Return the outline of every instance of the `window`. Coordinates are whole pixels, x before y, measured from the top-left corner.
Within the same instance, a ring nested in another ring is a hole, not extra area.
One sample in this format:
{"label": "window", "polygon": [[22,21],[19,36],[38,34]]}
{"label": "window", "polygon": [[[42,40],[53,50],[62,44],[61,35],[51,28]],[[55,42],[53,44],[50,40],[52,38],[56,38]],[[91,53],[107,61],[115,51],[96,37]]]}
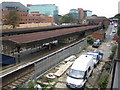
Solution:
{"label": "window", "polygon": [[84,78],[84,76],[85,72],[83,71],[81,71],[72,69],[70,70],[68,75],[71,77],[76,78],[82,78],[80,79]]}
{"label": "window", "polygon": [[9,10],[17,10],[17,7],[6,7],[8,11]]}
{"label": "window", "polygon": [[88,71],[89,72],[91,68],[89,66]]}

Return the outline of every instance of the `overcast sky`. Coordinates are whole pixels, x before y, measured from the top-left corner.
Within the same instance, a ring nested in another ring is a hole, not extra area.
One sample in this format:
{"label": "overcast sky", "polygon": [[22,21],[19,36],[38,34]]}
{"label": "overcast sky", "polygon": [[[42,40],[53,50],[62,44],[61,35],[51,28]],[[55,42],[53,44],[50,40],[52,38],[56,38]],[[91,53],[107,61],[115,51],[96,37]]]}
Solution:
{"label": "overcast sky", "polygon": [[59,8],[59,14],[64,14],[68,13],[70,9],[84,8],[82,9],[86,10],[90,10],[94,13],[91,14],[95,14],[99,16],[104,16],[108,17],[108,18],[113,16],[118,13],[118,3],[120,0],[0,0],[0,3],[4,1],[7,1],[20,2],[24,5],[26,6],[26,4],[54,4],[58,6]]}

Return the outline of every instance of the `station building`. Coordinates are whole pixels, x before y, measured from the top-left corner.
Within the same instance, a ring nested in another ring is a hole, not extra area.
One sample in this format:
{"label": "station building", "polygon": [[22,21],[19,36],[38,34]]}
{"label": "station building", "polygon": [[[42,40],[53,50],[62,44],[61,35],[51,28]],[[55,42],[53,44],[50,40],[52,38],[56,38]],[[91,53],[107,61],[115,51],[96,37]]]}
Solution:
{"label": "station building", "polygon": [[95,25],[96,23],[96,25],[100,23],[100,22],[105,26],[103,27],[107,27],[110,23],[110,20],[103,16],[90,16],[92,17],[87,17],[86,19],[87,23],[88,21],[91,26],[91,24]]}

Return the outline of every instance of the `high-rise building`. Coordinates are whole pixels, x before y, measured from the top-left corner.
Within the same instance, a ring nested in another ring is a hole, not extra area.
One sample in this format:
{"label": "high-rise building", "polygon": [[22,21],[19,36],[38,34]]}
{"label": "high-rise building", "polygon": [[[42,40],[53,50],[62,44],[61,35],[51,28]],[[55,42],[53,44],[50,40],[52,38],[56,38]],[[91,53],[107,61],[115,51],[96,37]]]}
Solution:
{"label": "high-rise building", "polygon": [[75,20],[79,20],[79,13],[77,9],[71,9],[69,12],[73,17]]}
{"label": "high-rise building", "polygon": [[84,12],[82,8],[77,8],[79,9],[71,9],[69,12],[77,22],[82,23],[84,15]]}
{"label": "high-rise building", "polygon": [[54,17],[54,20],[57,21],[58,19],[58,7],[54,4],[44,4],[36,5],[28,4],[27,6],[30,10],[29,9],[29,14],[32,12],[40,12],[38,13],[43,14],[48,17]]}
{"label": "high-rise building", "polygon": [[84,18],[85,20],[87,16],[88,17],[92,16],[92,11],[88,10],[84,10]]}
{"label": "high-rise building", "polygon": [[79,14],[79,21],[81,24],[84,16],[84,12],[82,8],[78,8]]}

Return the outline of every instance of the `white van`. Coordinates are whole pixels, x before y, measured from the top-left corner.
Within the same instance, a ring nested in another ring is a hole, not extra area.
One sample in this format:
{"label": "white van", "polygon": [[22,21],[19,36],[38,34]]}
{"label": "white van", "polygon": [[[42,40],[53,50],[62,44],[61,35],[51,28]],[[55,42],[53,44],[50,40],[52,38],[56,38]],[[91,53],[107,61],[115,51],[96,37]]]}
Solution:
{"label": "white van", "polygon": [[95,66],[97,64],[102,60],[103,56],[103,53],[95,52],[87,52],[87,55],[92,55],[93,56],[93,60]]}
{"label": "white van", "polygon": [[70,72],[66,74],[68,75],[66,82],[67,81],[66,85],[71,88],[81,88],[86,84],[84,83],[88,80],[87,79],[92,73],[94,67],[93,56],[91,55],[81,55],[81,56],[77,58],[71,67],[69,71]]}

